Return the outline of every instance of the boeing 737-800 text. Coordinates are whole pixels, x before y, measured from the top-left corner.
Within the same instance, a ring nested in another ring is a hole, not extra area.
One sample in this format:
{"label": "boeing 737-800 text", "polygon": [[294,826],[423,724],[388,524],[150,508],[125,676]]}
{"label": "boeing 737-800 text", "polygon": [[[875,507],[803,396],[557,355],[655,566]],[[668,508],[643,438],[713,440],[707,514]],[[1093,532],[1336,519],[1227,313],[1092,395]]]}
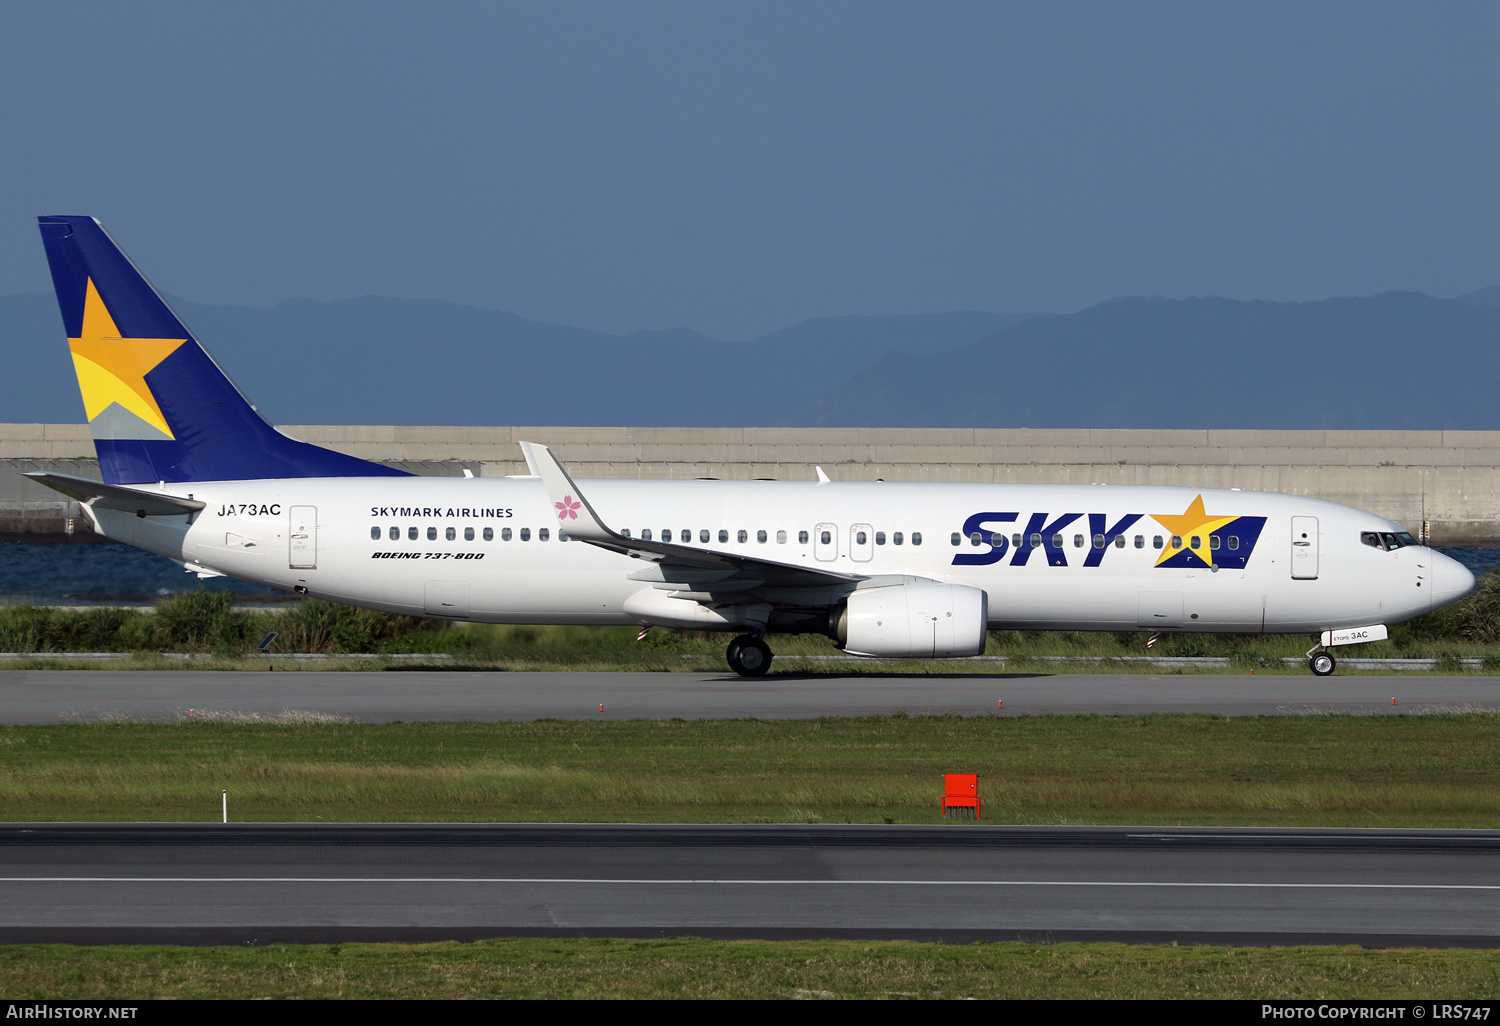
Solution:
{"label": "boeing 737-800 text", "polygon": [[858,483],[817,482],[573,480],[544,445],[521,443],[531,475],[506,478],[422,478],[292,439],[265,423],[93,217],[51,216],[39,222],[104,482],[45,472],[31,477],[80,501],[99,534],[166,556],[204,575],[227,575],[327,600],[414,615],[494,623],[640,625],[736,632],[727,661],[741,675],[763,674],[772,660],[767,634],[825,633],[847,652],[878,657],[957,657],[982,653],[988,629],[1322,634],[1309,660],[1315,673],[1333,672],[1332,646],[1384,638],[1387,626],[1467,595],[1475,579],[1461,564],[1415,541],[1401,526],[1361,510],[1303,497],[1234,490],[1120,486]]}

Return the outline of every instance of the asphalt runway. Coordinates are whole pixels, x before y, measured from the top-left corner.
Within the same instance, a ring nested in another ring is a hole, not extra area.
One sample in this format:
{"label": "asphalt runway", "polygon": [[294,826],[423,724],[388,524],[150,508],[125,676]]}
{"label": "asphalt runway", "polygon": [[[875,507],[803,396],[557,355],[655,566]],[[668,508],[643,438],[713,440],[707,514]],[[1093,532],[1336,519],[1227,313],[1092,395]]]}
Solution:
{"label": "asphalt runway", "polygon": [[0,827],[0,943],[227,943],[460,940],[496,936],[906,937],[960,942],[979,939],[1123,940],[1132,942],[1500,946],[1500,832],[1108,828],[785,826],[8,824]]}
{"label": "asphalt runway", "polygon": [[0,723],[33,724],[120,718],[168,722],[187,715],[276,716],[314,714],[358,721],[703,718],[808,718],[826,715],[912,714],[1011,715],[1046,713],[1137,713],[1169,711],[1254,715],[1339,711],[1387,714],[1500,708],[1500,678],[1486,676],[1342,675],[1050,674],[966,674],[909,676],[893,674],[774,674],[751,680],[728,673],[527,673],[444,671],[280,671],[276,672],[0,670]]}

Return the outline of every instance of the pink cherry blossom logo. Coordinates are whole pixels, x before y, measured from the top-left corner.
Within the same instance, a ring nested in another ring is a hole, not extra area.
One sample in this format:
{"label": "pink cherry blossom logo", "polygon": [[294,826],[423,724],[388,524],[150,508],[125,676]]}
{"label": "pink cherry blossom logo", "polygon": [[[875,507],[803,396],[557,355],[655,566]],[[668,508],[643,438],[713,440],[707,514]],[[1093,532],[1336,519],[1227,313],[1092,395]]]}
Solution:
{"label": "pink cherry blossom logo", "polygon": [[558,520],[574,519],[578,518],[577,510],[581,508],[581,503],[575,501],[571,495],[565,495],[562,502],[553,503],[558,512]]}

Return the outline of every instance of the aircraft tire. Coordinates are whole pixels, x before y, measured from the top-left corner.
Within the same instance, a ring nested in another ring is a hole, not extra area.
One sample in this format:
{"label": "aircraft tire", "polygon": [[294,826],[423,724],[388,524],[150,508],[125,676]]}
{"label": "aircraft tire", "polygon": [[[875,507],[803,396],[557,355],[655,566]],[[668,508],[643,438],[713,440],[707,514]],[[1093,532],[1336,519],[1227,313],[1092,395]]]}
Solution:
{"label": "aircraft tire", "polygon": [[1325,651],[1316,653],[1309,658],[1309,667],[1314,674],[1320,676],[1327,676],[1332,674],[1336,667],[1336,661],[1330,653]]}
{"label": "aircraft tire", "polygon": [[766,673],[773,659],[773,654],[763,640],[749,635],[745,635],[735,639],[730,645],[726,654],[731,668],[739,675],[749,677],[761,676]]}

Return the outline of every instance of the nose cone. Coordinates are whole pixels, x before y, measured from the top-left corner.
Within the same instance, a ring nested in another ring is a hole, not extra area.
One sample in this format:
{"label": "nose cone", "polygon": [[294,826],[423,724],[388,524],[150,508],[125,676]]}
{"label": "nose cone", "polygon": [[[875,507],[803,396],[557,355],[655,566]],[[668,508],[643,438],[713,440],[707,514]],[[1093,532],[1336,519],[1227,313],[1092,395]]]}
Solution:
{"label": "nose cone", "polygon": [[1435,552],[1431,552],[1433,593],[1431,599],[1434,608],[1453,602],[1471,593],[1476,588],[1476,580],[1473,574],[1459,562],[1443,554]]}

